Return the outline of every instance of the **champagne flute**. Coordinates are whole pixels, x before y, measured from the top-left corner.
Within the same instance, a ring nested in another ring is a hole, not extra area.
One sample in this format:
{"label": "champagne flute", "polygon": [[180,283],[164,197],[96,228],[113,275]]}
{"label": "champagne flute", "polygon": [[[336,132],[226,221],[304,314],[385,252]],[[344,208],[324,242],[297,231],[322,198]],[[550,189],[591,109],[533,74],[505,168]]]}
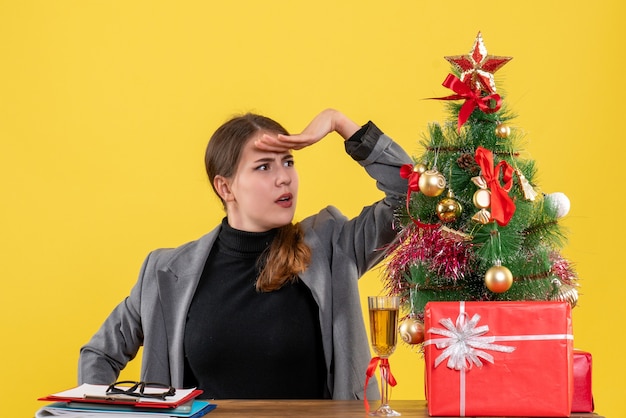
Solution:
{"label": "champagne flute", "polygon": [[372,296],[368,298],[371,343],[374,351],[381,359],[380,367],[381,385],[381,403],[377,410],[370,412],[369,415],[374,416],[400,416],[401,414],[391,408],[388,403],[389,397],[389,380],[391,375],[389,369],[388,358],[395,350],[397,342],[397,334],[399,303],[399,298],[396,296]]}

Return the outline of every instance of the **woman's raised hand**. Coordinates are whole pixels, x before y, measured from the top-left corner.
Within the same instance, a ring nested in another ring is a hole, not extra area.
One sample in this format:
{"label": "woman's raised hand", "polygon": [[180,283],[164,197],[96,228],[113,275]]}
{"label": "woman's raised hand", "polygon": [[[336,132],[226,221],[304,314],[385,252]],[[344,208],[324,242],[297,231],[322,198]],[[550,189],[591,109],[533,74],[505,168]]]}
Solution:
{"label": "woman's raised hand", "polygon": [[360,127],[360,126],[335,109],[326,109],[317,115],[300,134],[290,135],[275,135],[265,134],[255,140],[255,146],[260,149],[267,151],[278,152],[282,152],[293,149],[298,150],[314,144],[332,132],[337,132],[346,140],[355,133]]}

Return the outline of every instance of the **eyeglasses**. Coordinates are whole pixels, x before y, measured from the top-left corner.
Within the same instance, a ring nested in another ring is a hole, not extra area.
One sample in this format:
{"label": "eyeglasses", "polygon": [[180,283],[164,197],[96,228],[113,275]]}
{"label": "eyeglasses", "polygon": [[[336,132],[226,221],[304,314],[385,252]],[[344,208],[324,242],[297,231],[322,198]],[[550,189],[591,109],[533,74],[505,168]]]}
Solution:
{"label": "eyeglasses", "polygon": [[148,382],[120,381],[109,385],[106,391],[107,394],[121,394],[134,397],[140,397],[165,400],[166,396],[174,396],[176,392],[176,388],[165,384]]}

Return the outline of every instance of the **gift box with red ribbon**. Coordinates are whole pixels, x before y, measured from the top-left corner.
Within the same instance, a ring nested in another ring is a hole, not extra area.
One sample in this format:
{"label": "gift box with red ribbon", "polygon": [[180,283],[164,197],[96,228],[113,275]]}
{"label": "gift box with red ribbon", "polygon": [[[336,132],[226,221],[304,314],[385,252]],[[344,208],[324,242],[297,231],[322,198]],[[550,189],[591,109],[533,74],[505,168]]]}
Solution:
{"label": "gift box with red ribbon", "polygon": [[565,302],[429,302],[425,308],[424,326],[426,331],[426,340],[423,345],[426,365],[426,392],[428,411],[431,416],[515,416],[568,417],[571,411],[573,388],[573,337],[570,305]]}
{"label": "gift box with red ribbon", "polygon": [[594,408],[594,403],[592,391],[592,357],[590,353],[582,350],[576,350],[575,348],[573,356],[573,376],[574,382],[572,408],[572,412],[593,412]]}

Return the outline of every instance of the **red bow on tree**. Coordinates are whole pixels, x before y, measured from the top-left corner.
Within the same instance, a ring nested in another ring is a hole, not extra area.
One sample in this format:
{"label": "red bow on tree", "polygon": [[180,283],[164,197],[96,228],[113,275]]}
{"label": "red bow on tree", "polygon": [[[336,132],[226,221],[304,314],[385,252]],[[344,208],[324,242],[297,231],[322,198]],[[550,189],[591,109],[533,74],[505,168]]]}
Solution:
{"label": "red bow on tree", "polygon": [[410,204],[411,194],[413,191],[418,192],[420,191],[419,184],[419,180],[421,173],[415,170],[413,165],[409,164],[403,164],[400,169],[400,176],[403,178],[408,179],[408,188],[406,198],[406,206],[407,214],[416,225],[421,228],[432,228],[437,227],[437,224],[427,224],[422,222],[418,219],[416,219],[411,215],[410,208]]}
{"label": "red bow on tree", "polygon": [[[502,160],[494,167],[493,155],[491,151],[482,147],[477,147],[475,155],[475,159],[481,169],[481,175],[485,180],[491,192],[491,216],[501,226],[506,226],[512,217],[516,209],[515,204],[508,194],[512,186],[513,173],[513,169],[506,161]],[[502,175],[503,187],[500,183],[500,175],[502,169]]]}
{"label": "red bow on tree", "polygon": [[481,96],[481,90],[474,90],[467,84],[463,82],[453,74],[449,74],[442,84],[443,86],[452,90],[457,94],[433,99],[440,100],[453,100],[466,99],[460,110],[458,117],[458,130],[467,121],[473,110],[477,107],[486,114],[497,112],[500,108],[502,103],[501,97],[497,94],[490,94],[486,96]]}
{"label": "red bow on tree", "polygon": [[408,179],[408,192],[409,198],[412,191],[419,191],[419,184],[420,172],[414,170],[413,165],[409,164],[403,164],[400,169],[400,176],[403,178]]}

